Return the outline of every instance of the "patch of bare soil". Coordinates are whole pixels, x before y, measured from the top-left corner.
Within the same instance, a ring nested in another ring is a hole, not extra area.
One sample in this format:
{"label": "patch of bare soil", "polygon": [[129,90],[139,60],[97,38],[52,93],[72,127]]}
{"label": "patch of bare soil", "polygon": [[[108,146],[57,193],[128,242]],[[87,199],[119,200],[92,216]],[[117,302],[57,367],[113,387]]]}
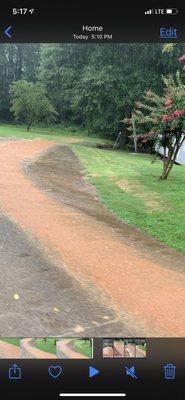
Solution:
{"label": "patch of bare soil", "polygon": [[[184,256],[162,243],[149,236],[137,228],[122,222],[110,211],[104,207],[97,197],[95,188],[84,180],[85,173],[84,169],[71,149],[68,146],[58,145],[47,150],[33,162],[24,162],[24,170],[27,176],[41,189],[51,198],[63,204],[83,213],[88,216],[95,218],[98,222],[102,222],[111,227],[114,232],[121,233],[125,241],[142,251],[144,257],[153,259],[170,268],[174,268],[174,261],[176,271],[180,271],[185,272]],[[131,187],[127,180],[119,182],[119,185],[126,191],[141,189],[137,182]]]}
{"label": "patch of bare soil", "polygon": [[[0,173],[0,201],[5,213],[12,218],[20,228],[29,234],[40,242],[59,266],[62,260],[70,274],[81,282],[99,290],[95,293],[104,293],[114,304],[116,309],[122,316],[125,323],[130,321],[137,332],[145,331],[145,336],[171,336],[178,337],[183,336],[185,324],[184,294],[185,286],[185,257],[144,234],[138,230],[119,221],[99,203],[93,191],[84,186],[83,175],[83,170],[75,156],[70,149],[60,146],[53,148],[53,143],[36,141],[32,142],[23,141],[13,143],[1,144],[0,149],[1,166]],[[27,175],[21,168],[26,158],[34,161],[29,163]],[[99,214],[94,216],[97,209]]]}

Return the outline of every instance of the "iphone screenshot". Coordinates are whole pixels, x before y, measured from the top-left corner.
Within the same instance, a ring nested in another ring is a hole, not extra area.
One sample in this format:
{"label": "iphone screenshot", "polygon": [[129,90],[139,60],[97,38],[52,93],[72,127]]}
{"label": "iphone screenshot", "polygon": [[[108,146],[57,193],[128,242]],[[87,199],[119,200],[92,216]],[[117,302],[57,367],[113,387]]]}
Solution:
{"label": "iphone screenshot", "polygon": [[176,1],[136,3],[115,1],[102,4],[95,1],[2,1],[0,16],[0,400],[124,399],[129,400],[185,400],[185,7]]}

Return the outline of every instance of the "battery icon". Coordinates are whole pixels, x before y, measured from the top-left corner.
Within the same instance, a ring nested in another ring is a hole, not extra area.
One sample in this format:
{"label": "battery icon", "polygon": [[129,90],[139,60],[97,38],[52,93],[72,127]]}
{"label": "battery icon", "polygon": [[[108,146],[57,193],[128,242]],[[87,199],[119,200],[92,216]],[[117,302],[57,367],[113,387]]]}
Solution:
{"label": "battery icon", "polygon": [[166,9],[166,14],[169,15],[176,15],[178,13],[178,9],[176,8],[170,8]]}

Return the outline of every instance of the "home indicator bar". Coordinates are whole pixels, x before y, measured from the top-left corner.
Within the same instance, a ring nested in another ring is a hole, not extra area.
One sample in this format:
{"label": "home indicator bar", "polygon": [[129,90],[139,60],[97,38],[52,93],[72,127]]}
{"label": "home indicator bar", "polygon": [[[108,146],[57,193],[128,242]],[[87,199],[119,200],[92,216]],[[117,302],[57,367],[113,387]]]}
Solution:
{"label": "home indicator bar", "polygon": [[126,397],[126,394],[124,393],[60,393],[60,395],[59,396],[64,398],[73,397],[77,398],[86,397],[92,397],[90,398],[97,397],[104,397],[102,398],[111,397],[117,397],[119,398]]}

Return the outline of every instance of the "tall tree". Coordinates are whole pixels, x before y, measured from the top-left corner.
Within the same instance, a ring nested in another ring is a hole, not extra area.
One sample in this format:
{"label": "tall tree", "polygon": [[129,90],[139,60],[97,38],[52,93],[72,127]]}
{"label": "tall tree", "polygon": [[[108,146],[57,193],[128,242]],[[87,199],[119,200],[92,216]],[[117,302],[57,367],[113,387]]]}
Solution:
{"label": "tall tree", "polygon": [[13,83],[10,88],[11,104],[11,112],[13,113],[15,120],[27,124],[27,130],[29,131],[31,126],[35,123],[44,122],[54,122],[57,114],[54,108],[46,96],[45,89],[43,85],[39,83],[35,83],[35,84],[21,80]]}
{"label": "tall tree", "polygon": [[35,82],[37,78],[37,70],[38,68],[40,55],[39,50],[39,44],[0,44],[0,108],[0,119],[5,121],[11,119],[10,108],[9,104],[10,100],[9,93],[9,87],[13,82],[17,80],[24,79]]}

